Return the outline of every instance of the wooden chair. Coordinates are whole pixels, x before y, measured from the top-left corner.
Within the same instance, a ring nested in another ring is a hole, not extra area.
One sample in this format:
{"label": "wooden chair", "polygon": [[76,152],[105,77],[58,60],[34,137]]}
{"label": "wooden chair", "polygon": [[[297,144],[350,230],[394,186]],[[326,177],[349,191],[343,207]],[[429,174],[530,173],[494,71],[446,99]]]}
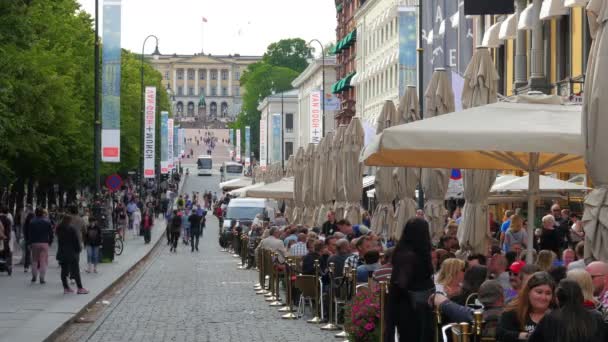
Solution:
{"label": "wooden chair", "polygon": [[306,275],[298,274],[295,281],[294,286],[300,291],[300,295],[298,303],[298,316],[302,316],[305,312],[305,308],[307,300],[310,306],[311,314],[315,315],[314,311],[313,300],[316,301],[320,299],[315,298],[315,286],[317,286],[314,275]]}

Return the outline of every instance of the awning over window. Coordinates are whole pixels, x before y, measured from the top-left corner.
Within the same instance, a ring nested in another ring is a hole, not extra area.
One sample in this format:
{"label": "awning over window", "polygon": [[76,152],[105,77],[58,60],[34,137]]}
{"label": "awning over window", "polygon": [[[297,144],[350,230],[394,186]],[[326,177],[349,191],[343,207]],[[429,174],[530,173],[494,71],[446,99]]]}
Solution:
{"label": "awning over window", "polygon": [[350,88],[351,88],[351,81],[356,74],[356,72],[351,72],[346,76],[335,83],[333,84],[331,89],[333,94],[339,93]]}
{"label": "awning over window", "polygon": [[337,54],[344,49],[350,47],[355,41],[356,43],[356,29],[349,33],[345,36],[341,40],[337,42],[335,48],[331,51],[333,54]]}
{"label": "awning over window", "polygon": [[564,0],[544,0],[542,4],[539,16],[540,20],[549,20],[555,17],[566,15],[568,14],[568,8],[564,6]]}
{"label": "awning over window", "polygon": [[507,17],[507,18],[502,24],[500,28],[499,35],[499,39],[504,40],[511,39],[515,39],[517,35],[517,18],[516,14],[512,14]]}
{"label": "awning over window", "polygon": [[499,37],[500,28],[502,24],[502,22],[498,22],[489,27],[489,29],[485,32],[482,43],[481,45],[484,47],[491,48],[496,48],[503,44],[503,42]]}

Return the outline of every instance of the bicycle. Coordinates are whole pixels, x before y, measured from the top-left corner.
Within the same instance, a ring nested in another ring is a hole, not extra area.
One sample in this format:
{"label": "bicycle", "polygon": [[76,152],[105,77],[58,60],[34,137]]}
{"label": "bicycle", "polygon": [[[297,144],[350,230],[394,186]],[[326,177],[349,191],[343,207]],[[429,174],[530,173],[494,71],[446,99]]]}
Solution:
{"label": "bicycle", "polygon": [[119,256],[122,254],[124,247],[124,241],[123,236],[119,233],[121,232],[117,230],[115,234],[115,244],[114,249],[115,255]]}

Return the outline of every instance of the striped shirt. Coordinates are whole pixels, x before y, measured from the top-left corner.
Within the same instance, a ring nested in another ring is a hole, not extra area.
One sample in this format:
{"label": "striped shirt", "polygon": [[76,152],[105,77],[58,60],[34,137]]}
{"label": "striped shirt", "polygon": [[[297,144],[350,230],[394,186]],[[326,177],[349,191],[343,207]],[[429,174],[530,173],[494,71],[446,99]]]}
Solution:
{"label": "striped shirt", "polygon": [[374,271],[373,276],[374,280],[379,281],[388,281],[392,273],[392,264],[390,263],[386,263],[388,264],[384,264]]}
{"label": "striped shirt", "polygon": [[307,248],[305,243],[301,242],[297,242],[291,246],[289,250],[289,254],[292,256],[305,256],[308,252]]}

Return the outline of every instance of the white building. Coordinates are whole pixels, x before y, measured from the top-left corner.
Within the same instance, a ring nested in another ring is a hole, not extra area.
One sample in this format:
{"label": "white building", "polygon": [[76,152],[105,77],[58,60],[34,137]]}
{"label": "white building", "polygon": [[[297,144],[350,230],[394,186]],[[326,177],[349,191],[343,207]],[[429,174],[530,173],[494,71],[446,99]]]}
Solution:
{"label": "white building", "polygon": [[[396,106],[407,85],[416,85],[416,62],[414,58],[414,63],[400,64],[400,54],[411,53],[415,56],[416,22],[412,23],[416,16],[416,0],[368,0],[360,7],[355,15],[355,19],[357,23],[357,38],[356,67],[357,73],[351,82],[356,88],[356,113],[362,117],[365,126],[375,126],[377,118],[385,100],[393,100]],[[399,28],[406,23],[410,29],[414,28],[414,32],[409,32]]]}
{"label": "white building", "polygon": [[[338,107],[334,109],[326,103],[325,113],[323,123],[325,133],[335,130],[335,115],[339,110],[339,102],[336,96],[330,93],[332,84],[336,82],[336,60],[335,56],[326,56],[324,59],[320,58],[312,60],[308,67],[292,82],[292,86],[297,89],[298,105],[297,128],[297,140],[293,150],[296,151],[300,147],[306,147],[308,143],[312,142],[311,131],[311,93],[318,92],[322,89],[323,77],[323,68],[325,72],[324,90],[326,97],[331,98],[331,102],[337,105]],[[323,129],[320,132],[312,133],[318,137],[323,135]],[[323,115],[321,110],[321,117]]]}
{"label": "white building", "polygon": [[259,153],[260,165],[265,166],[281,160],[281,135],[283,135],[283,149],[285,162],[294,152],[298,129],[298,123],[296,119],[298,108],[298,91],[294,89],[284,92],[268,96],[260,103],[257,109],[261,112]]}

